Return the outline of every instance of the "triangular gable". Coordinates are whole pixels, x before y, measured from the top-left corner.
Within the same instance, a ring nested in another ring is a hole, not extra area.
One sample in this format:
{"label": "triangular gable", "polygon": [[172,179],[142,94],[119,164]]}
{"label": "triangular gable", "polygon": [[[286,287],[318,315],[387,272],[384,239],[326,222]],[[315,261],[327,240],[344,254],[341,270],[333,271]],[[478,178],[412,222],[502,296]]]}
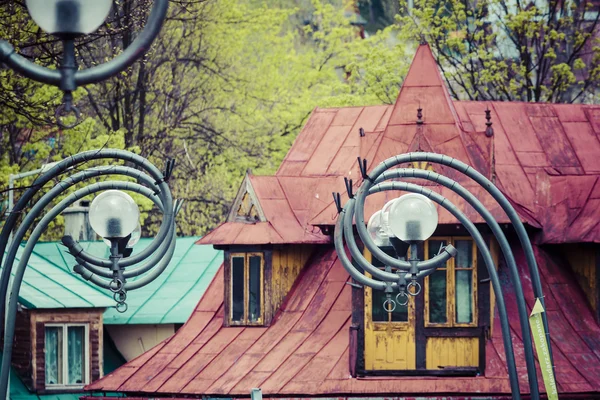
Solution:
{"label": "triangular gable", "polygon": [[423,43],[418,48],[398,96],[388,125],[414,124],[417,119],[417,111],[420,107],[422,114],[422,120],[426,123],[448,123],[453,124],[458,121],[458,117],[443,79],[429,45]]}
{"label": "triangular gable", "polygon": [[249,172],[247,172],[234,201],[227,218],[227,222],[242,222],[247,223],[266,222],[267,220],[258,199],[254,189],[252,186]]}
{"label": "triangular gable", "polygon": [[387,158],[410,151],[427,151],[445,154],[472,165],[472,161],[465,146],[460,120],[430,48],[427,44],[422,44],[418,49],[393,108],[389,121],[373,155],[368,161],[369,165],[373,168]]}

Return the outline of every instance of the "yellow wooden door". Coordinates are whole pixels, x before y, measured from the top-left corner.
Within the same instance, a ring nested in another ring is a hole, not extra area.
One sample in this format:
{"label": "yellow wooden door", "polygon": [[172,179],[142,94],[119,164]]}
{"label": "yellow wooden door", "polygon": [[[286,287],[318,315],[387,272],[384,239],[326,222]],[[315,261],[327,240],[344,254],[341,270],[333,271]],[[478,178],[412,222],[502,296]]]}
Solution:
{"label": "yellow wooden door", "polygon": [[[364,357],[366,370],[414,370],[416,366],[415,321],[415,312],[414,301],[412,296],[407,306],[397,305],[394,312],[389,312],[384,309],[385,294],[380,291],[373,291],[370,287],[365,287],[365,338]],[[369,261],[372,256],[366,250],[365,256]],[[395,293],[393,299],[395,300]]]}
{"label": "yellow wooden door", "polygon": [[[415,320],[414,302],[411,298],[404,314],[406,321],[392,321],[391,317],[386,321],[373,321],[373,307],[383,307],[383,304],[373,303],[373,290],[366,287],[365,292],[365,370],[412,370],[416,368]],[[397,309],[402,307],[398,304]]]}

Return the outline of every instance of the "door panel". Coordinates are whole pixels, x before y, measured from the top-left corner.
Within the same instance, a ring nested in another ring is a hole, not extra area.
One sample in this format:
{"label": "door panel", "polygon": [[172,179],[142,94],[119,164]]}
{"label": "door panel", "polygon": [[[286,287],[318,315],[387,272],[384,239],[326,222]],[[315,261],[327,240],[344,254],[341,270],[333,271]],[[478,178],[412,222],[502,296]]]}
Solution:
{"label": "door panel", "polygon": [[479,338],[475,337],[430,337],[427,338],[426,353],[426,368],[433,370],[451,367],[477,367],[479,364]]}
{"label": "door panel", "polygon": [[[405,310],[397,309],[395,313],[389,314],[389,321],[373,321],[373,307],[383,307],[383,294],[378,292],[374,294],[371,288],[365,287],[365,357],[365,370],[416,370],[415,318],[414,301],[412,296]],[[367,251],[364,256],[370,261],[371,255]],[[381,312],[375,319],[381,320]]]}

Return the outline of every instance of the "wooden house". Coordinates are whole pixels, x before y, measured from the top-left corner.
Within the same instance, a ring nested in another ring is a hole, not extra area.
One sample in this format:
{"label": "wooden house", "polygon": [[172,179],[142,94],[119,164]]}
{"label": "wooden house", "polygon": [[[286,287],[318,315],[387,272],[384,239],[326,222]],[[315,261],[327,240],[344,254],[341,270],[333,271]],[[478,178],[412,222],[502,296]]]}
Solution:
{"label": "wooden house", "polygon": [[[540,269],[547,308],[560,398],[600,399],[600,223],[600,106],[464,101],[452,101],[428,45],[420,45],[394,105],[314,110],[274,177],[246,175],[227,220],[198,242],[225,250],[223,265],[186,324],[171,338],[86,388],[96,395],[113,391],[138,399],[232,397],[249,397],[252,388],[261,388],[263,396],[291,398],[335,398],[510,399],[510,388],[495,301],[486,270],[471,239],[452,216],[440,208],[438,231],[419,250],[426,258],[436,253],[442,243],[453,243],[459,255],[423,282],[424,292],[392,313],[382,309],[382,294],[355,284],[341,266],[331,241],[337,213],[331,192],[345,192],[343,177],[353,178],[356,188],[361,183],[356,157],[368,160],[369,168],[394,155],[415,151],[433,151],[460,159],[493,180],[513,204],[529,232]],[[514,293],[502,257],[483,220],[462,200],[445,189],[432,185],[462,209],[489,240],[505,290],[522,393],[529,391]],[[460,181],[488,207],[513,244],[529,308],[535,301],[523,255],[509,221],[489,196],[467,179],[438,166],[420,163],[410,166],[438,171]],[[364,217],[381,208],[393,194],[370,195]]]}
{"label": "wooden house", "polygon": [[[10,400],[77,400],[83,393],[83,387],[143,353],[174,334],[192,314],[199,299],[209,285],[221,264],[222,252],[207,246],[194,245],[199,237],[177,238],[173,259],[159,278],[142,289],[129,293],[128,308],[125,313],[117,312],[112,294],[91,284],[72,272],[75,260],[59,242],[43,242],[36,244],[28,265],[20,293],[13,353],[10,393]],[[80,242],[87,252],[105,258],[110,249],[101,241]],[[149,244],[152,239],[142,238],[133,251],[139,251]]]}

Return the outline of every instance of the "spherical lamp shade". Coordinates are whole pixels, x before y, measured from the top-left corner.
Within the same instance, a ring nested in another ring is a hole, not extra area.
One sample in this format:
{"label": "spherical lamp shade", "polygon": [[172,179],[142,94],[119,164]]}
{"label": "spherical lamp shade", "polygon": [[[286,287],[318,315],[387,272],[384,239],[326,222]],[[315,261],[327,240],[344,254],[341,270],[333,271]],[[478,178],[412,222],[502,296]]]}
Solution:
{"label": "spherical lamp shade", "polygon": [[371,238],[375,243],[379,247],[390,246],[389,236],[382,225],[381,217],[382,213],[381,211],[378,211],[372,215],[368,222],[367,227],[368,232]]}
{"label": "spherical lamp shade", "polygon": [[88,34],[93,32],[99,28],[105,20],[111,8],[112,0],[26,0],[26,4],[29,12],[34,21],[45,31],[51,34],[62,35],[73,35]]}
{"label": "spherical lamp shade", "polygon": [[139,223],[140,212],[138,207],[132,197],[125,193],[117,190],[108,190],[95,197],[90,206],[89,215],[90,224],[95,232],[100,236],[108,239],[125,237],[134,231]]}
{"label": "spherical lamp shade", "polygon": [[[126,248],[131,248],[136,245],[139,241],[141,237],[141,226],[139,222],[138,223],[138,224],[134,230],[131,234],[131,236],[127,243]],[[107,239],[103,239],[104,243],[109,247],[113,246],[112,245],[111,241]]]}
{"label": "spherical lamp shade", "polygon": [[382,208],[381,211],[381,221],[382,229],[388,236],[392,236],[393,234],[390,229],[389,220],[389,212],[391,209],[391,207],[398,198],[394,198],[386,203]]}
{"label": "spherical lamp shade", "polygon": [[392,205],[389,212],[389,227],[394,236],[403,241],[409,243],[414,243],[423,241],[429,238],[434,232],[438,223],[438,215],[437,210],[433,202],[423,195],[417,194],[409,194],[401,196]]}

